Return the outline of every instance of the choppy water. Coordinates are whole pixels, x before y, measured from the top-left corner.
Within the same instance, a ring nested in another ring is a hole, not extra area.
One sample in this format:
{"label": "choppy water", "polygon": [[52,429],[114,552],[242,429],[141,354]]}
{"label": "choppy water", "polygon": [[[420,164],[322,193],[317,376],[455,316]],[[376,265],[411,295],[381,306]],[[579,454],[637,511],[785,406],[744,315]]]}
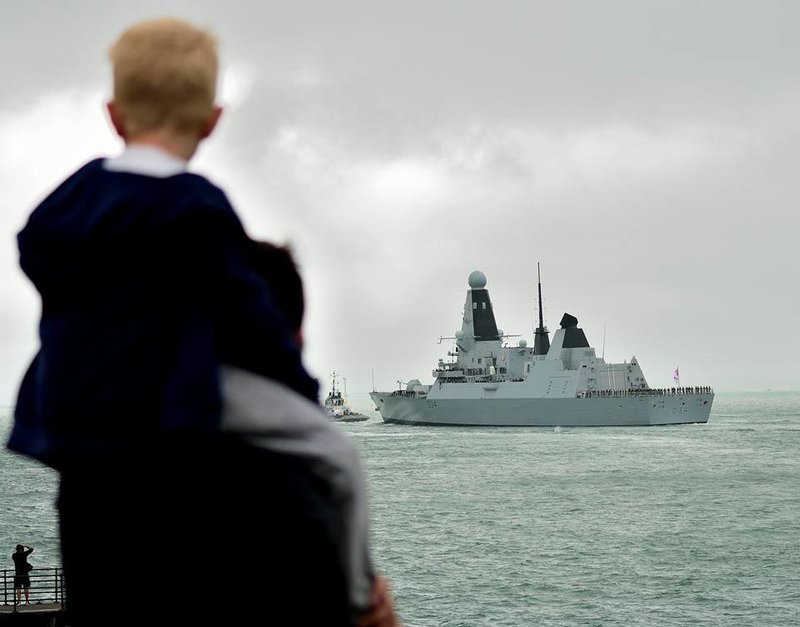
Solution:
{"label": "choppy water", "polygon": [[[800,393],[717,394],[708,425],[633,428],[555,429],[531,428],[441,428],[384,425],[375,417],[367,422],[341,424],[360,446],[368,473],[376,562],[391,579],[398,608],[406,627],[551,626],[731,626],[776,627],[800,625]],[[0,541],[9,555],[17,541],[37,547],[35,565],[56,565],[58,548],[52,502],[56,480],[50,471],[2,451],[0,455]]]}

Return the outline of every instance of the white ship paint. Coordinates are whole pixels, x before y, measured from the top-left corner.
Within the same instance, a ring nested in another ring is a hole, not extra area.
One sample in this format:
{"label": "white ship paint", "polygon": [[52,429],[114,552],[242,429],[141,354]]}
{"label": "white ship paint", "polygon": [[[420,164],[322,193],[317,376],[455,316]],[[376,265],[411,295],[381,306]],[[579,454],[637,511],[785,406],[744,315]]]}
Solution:
{"label": "white ship paint", "polygon": [[714,394],[710,386],[694,386],[657,389],[650,388],[635,357],[623,363],[606,363],[589,344],[575,317],[565,313],[551,343],[542,319],[541,284],[539,280],[539,323],[531,349],[523,338],[516,346],[508,346],[507,339],[497,327],[483,272],[474,270],[470,275],[461,329],[451,339],[455,346],[433,371],[434,383],[426,385],[415,379],[406,383],[406,388],[388,392],[372,391],[370,396],[385,422],[422,425],[501,426],[640,426],[708,422]]}

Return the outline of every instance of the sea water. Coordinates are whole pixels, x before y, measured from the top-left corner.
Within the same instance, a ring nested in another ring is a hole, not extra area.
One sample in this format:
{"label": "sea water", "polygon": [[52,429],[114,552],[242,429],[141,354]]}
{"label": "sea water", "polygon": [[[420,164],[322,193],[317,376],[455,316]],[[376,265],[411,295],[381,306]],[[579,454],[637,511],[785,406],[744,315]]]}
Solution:
{"label": "sea water", "polygon": [[[374,411],[369,422],[340,424],[361,449],[368,480],[375,562],[390,579],[398,611],[405,627],[552,626],[731,626],[776,627],[800,625],[800,393],[717,394],[708,424],[625,428],[466,428],[385,425]],[[58,542],[53,504],[56,482],[51,470],[0,450],[0,546],[7,546],[8,559],[18,541],[37,548],[30,560],[38,566],[58,565]],[[10,423],[6,412],[0,423],[3,433]]]}

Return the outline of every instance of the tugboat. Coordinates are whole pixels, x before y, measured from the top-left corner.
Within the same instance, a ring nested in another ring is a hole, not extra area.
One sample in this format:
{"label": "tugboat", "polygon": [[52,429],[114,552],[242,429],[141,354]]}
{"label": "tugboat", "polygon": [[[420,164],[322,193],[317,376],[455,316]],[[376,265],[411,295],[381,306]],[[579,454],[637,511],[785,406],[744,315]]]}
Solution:
{"label": "tugboat", "polygon": [[335,370],[332,374],[332,382],[330,391],[324,401],[324,407],[328,412],[332,420],[343,422],[356,422],[368,420],[368,416],[354,411],[348,405],[346,399],[346,386],[344,396],[337,386]]}
{"label": "tugboat", "polygon": [[534,347],[529,348],[524,338],[515,346],[509,345],[507,336],[498,331],[484,273],[476,270],[469,275],[461,329],[449,338],[455,346],[433,371],[434,384],[423,384],[417,379],[408,380],[404,388],[389,392],[373,391],[369,394],[384,422],[417,425],[494,426],[633,426],[707,423],[715,393],[709,385],[651,389],[635,356],[622,363],[606,363],[589,344],[575,316],[565,312],[551,342],[542,315],[541,278],[538,274],[539,325],[534,334]]}

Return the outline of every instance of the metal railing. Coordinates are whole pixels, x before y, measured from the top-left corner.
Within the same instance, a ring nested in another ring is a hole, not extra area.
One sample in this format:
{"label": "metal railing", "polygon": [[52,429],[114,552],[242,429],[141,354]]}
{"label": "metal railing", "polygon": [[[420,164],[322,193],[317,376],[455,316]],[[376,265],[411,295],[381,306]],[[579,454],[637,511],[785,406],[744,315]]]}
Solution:
{"label": "metal railing", "polygon": [[15,569],[7,569],[2,571],[2,586],[3,590],[2,605],[11,607],[12,611],[16,612],[18,607],[25,606],[27,601],[31,604],[58,604],[62,610],[65,604],[63,567],[52,567],[48,568],[35,568],[28,574],[30,581],[27,600],[24,589],[20,589],[19,599],[14,585]]}

